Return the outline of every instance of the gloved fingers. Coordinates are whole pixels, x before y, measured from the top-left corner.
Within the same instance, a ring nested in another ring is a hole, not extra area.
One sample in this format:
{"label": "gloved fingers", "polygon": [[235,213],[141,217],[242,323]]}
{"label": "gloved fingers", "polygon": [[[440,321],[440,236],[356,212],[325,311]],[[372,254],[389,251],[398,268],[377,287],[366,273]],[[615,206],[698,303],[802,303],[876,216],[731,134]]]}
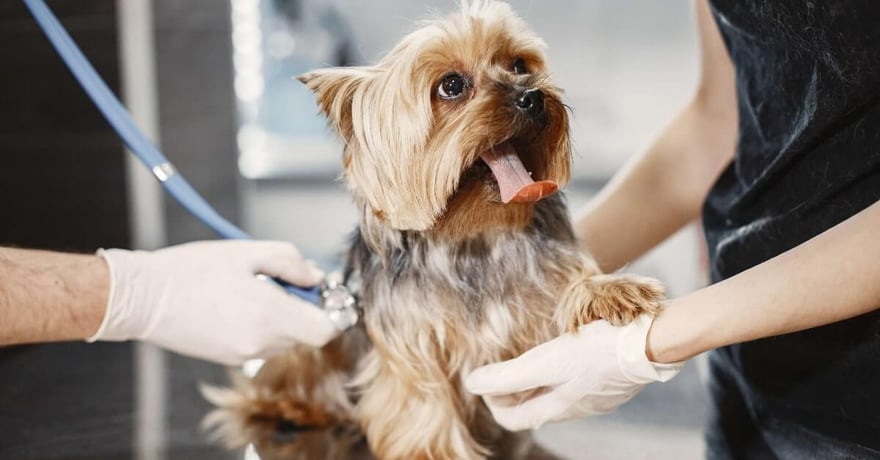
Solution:
{"label": "gloved fingers", "polygon": [[550,419],[549,421],[561,421],[596,415],[602,415],[611,413],[630,400],[641,391],[642,387],[640,386],[628,390],[624,393],[607,391],[591,393],[581,399],[566,410]]}
{"label": "gloved fingers", "polygon": [[515,393],[494,395],[487,395],[486,398],[491,398],[492,404],[499,406],[513,406],[541,395],[549,391],[550,387],[540,387]]}
{"label": "gloved fingers", "polygon": [[295,338],[299,342],[314,347],[322,347],[338,335],[340,331],[331,322],[325,313],[317,307],[309,306],[303,306],[311,310],[309,316],[313,316],[313,318],[303,319],[308,315],[300,314],[293,321],[285,324],[284,331],[287,336]]}
{"label": "gloved fingers", "polygon": [[572,403],[564,400],[554,389],[541,393],[529,399],[520,401],[515,404],[510,404],[511,400],[506,397],[490,396],[483,397],[486,404],[496,421],[503,427],[511,431],[519,431],[537,428],[567,410]]}
{"label": "gloved fingers", "polygon": [[315,347],[321,347],[334,338],[339,332],[321,308],[298,299],[291,296],[278,287],[264,281],[254,280],[254,282],[261,285],[255,292],[259,293],[256,300],[268,313],[268,320],[274,329],[281,337],[282,341],[278,346],[289,346],[295,343],[301,343]]}
{"label": "gloved fingers", "polygon": [[304,260],[296,247],[290,243],[275,241],[248,242],[253,246],[248,253],[254,262],[252,268],[255,272],[282,279],[289,283],[304,287],[317,285],[324,276],[323,272],[317,268],[313,262]]}
{"label": "gloved fingers", "polygon": [[286,259],[302,260],[302,256],[298,248],[289,242],[281,241],[252,241],[251,244],[255,246],[249,251],[260,259],[268,258],[275,256]]}
{"label": "gloved fingers", "polygon": [[567,420],[586,416],[606,414],[612,412],[632,398],[642,390],[642,385],[612,389],[597,387],[585,390],[583,381],[573,380],[552,388],[548,388],[528,394],[524,393],[518,400],[511,395],[485,396],[484,400],[498,423],[504,427],[513,431],[538,428],[546,422]]}
{"label": "gloved fingers", "polygon": [[567,380],[565,376],[570,369],[571,357],[564,354],[565,347],[562,343],[572,340],[567,335],[539,345],[518,357],[507,361],[487,365],[476,369],[467,376],[464,383],[469,392],[480,395],[501,395],[521,392],[537,388],[554,386]]}
{"label": "gloved fingers", "polygon": [[278,278],[291,284],[303,287],[309,287],[319,284],[324,277],[324,273],[311,261],[274,256],[258,261],[255,267],[257,273],[264,274],[274,278]]}

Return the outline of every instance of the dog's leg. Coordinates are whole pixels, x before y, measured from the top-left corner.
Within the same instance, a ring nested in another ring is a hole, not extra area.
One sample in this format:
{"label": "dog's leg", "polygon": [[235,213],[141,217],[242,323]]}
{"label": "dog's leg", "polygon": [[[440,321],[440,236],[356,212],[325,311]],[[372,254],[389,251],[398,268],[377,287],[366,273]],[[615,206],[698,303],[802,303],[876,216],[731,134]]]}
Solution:
{"label": "dog's leg", "polygon": [[604,319],[617,326],[627,324],[642,314],[656,315],[660,310],[665,291],[663,285],[658,281],[650,278],[627,274],[602,274],[592,261],[585,261],[580,271],[574,274],[562,293],[556,314],[557,324],[563,331],[575,332],[579,326],[598,319]]}
{"label": "dog's leg", "polygon": [[361,389],[360,398],[355,408],[355,414],[362,426],[371,449],[382,460],[485,459],[489,453],[474,440],[469,430],[463,413],[465,409],[458,391],[454,387],[449,378],[437,368],[425,369],[414,369],[403,359],[387,360],[374,349],[364,358],[362,372],[356,380],[357,386]]}

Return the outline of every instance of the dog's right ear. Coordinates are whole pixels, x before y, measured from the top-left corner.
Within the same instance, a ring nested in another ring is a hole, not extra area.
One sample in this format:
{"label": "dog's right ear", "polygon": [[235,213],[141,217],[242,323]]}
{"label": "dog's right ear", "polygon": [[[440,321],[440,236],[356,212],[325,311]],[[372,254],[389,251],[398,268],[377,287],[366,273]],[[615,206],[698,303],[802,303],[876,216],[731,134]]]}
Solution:
{"label": "dog's right ear", "polygon": [[358,91],[369,79],[373,72],[371,67],[335,67],[315,70],[296,77],[315,93],[320,109],[343,139],[347,141],[351,138],[353,130],[352,123],[352,101]]}

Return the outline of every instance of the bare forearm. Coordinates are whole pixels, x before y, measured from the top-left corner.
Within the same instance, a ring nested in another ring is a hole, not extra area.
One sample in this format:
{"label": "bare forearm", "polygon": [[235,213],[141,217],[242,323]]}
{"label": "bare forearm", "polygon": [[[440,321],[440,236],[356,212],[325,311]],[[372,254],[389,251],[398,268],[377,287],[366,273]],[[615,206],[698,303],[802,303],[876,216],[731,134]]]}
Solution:
{"label": "bare forearm", "polygon": [[701,0],[695,5],[701,53],[701,78],[694,98],[673,120],[650,147],[621,171],[578,218],[576,228],[580,238],[605,271],[613,271],[634,260],[695,218],[711,185],[734,155],[737,120],[734,70],[707,1]]}
{"label": "bare forearm", "polygon": [[620,171],[610,183],[578,216],[574,226],[582,242],[605,271],[613,271],[634,260],[697,217],[704,198],[715,179],[732,156],[735,142],[735,110],[714,112],[698,97],[678,115],[650,148]]}
{"label": "bare forearm", "polygon": [[54,252],[5,248],[0,248],[0,345],[53,341],[74,340],[87,338],[99,328],[106,306],[110,282],[107,266],[99,256],[60,253]]}
{"label": "bare forearm", "polygon": [[729,279],[680,298],[669,301],[665,310],[656,320],[648,338],[647,354],[658,362],[678,361],[717,347],[816,327],[856,316],[880,308],[880,241],[875,237],[880,224],[880,201],[842,223],[797,247]]}

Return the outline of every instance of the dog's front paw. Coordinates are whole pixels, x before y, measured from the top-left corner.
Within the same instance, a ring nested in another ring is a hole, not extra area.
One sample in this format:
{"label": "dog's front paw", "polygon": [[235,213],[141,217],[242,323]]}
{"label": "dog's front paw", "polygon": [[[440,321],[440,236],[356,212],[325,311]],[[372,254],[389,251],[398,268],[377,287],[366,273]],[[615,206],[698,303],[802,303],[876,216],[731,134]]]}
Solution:
{"label": "dog's front paw", "polygon": [[595,275],[590,281],[594,288],[594,298],[584,307],[584,314],[589,321],[597,319],[604,319],[617,326],[628,324],[642,314],[657,315],[662,307],[661,302],[665,296],[664,286],[658,281],[651,278],[622,274]]}
{"label": "dog's front paw", "polygon": [[602,274],[588,277],[576,286],[570,286],[563,298],[563,303],[571,306],[565,309],[570,312],[566,329],[573,332],[581,325],[600,319],[606,320],[617,326],[626,325],[642,314],[656,315],[660,311],[665,292],[663,285],[658,281],[650,278],[624,274]]}

